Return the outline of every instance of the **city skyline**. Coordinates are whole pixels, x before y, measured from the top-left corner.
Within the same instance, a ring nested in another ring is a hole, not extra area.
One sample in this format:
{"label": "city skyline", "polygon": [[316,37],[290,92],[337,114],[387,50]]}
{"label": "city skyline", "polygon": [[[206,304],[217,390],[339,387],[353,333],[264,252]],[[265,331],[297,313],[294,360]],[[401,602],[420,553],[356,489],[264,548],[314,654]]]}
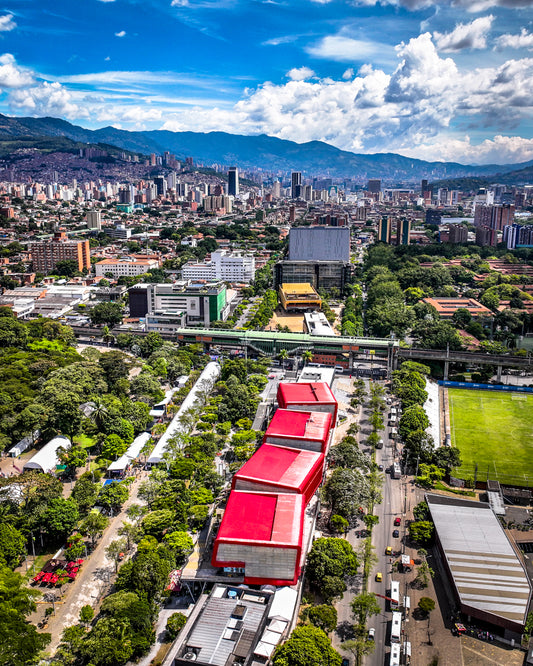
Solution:
{"label": "city skyline", "polygon": [[533,159],[533,125],[528,83],[533,79],[533,27],[528,15],[533,0],[381,0],[315,0],[250,2],[237,0],[149,0],[91,0],[77,7],[65,2],[15,0],[0,11],[0,112],[13,116],[56,116],[91,129],[111,125],[125,129],[157,129],[201,131],[219,130],[239,134],[266,134],[299,142],[318,140],[358,153],[393,152],[416,158],[471,163],[510,163]]}

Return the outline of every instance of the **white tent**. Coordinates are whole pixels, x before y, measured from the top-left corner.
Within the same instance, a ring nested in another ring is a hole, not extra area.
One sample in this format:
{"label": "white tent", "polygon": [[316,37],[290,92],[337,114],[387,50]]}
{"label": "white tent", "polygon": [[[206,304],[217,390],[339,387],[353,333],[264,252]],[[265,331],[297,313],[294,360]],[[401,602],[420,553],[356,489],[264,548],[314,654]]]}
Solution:
{"label": "white tent", "polygon": [[151,435],[149,432],[144,432],[137,436],[124,454],[115,461],[111,463],[107,470],[108,474],[111,472],[120,473],[124,472],[131,462],[139,456],[144,447],[150,439]]}
{"label": "white tent", "polygon": [[219,364],[215,362],[210,362],[206,366],[169,425],[167,429],[154,448],[153,452],[147,461],[147,465],[150,466],[160,463],[167,448],[170,439],[177,435],[186,433],[187,429],[181,422],[181,418],[189,409],[193,408],[201,393],[205,391],[210,392],[213,388],[221,372],[221,368]]}
{"label": "white tent", "polygon": [[291,622],[295,610],[297,599],[297,591],[288,587],[282,587],[276,591],[268,616],[269,619],[275,618]]}
{"label": "white tent", "polygon": [[39,439],[40,435],[40,431],[37,429],[32,433],[21,440],[7,452],[9,456],[16,457],[29,448],[33,446],[35,442]]}
{"label": "white tent", "polygon": [[24,464],[23,471],[34,470],[50,474],[60,462],[57,456],[57,450],[62,447],[69,449],[71,444],[69,439],[64,436],[57,436],[44,445],[31,459]]}

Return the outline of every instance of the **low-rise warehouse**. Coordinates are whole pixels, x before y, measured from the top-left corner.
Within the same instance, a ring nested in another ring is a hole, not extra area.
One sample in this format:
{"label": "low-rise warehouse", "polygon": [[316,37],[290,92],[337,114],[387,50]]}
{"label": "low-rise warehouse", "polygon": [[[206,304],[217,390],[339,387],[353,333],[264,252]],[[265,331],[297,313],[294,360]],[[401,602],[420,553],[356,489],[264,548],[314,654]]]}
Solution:
{"label": "low-rise warehouse", "polygon": [[435,526],[439,546],[458,601],[463,613],[501,628],[508,632],[510,637],[523,632],[531,594],[531,586],[523,566],[489,504],[428,494],[426,500]]}
{"label": "low-rise warehouse", "polygon": [[324,454],[315,452],[292,448],[263,444],[233,477],[232,487],[234,490],[272,492],[293,493],[303,494],[307,504],[320,485],[322,480],[324,461]]}
{"label": "low-rise warehouse", "polygon": [[272,444],[280,446],[294,447],[305,450],[326,453],[330,434],[331,418],[330,414],[326,413],[310,411],[294,411],[283,409],[277,409],[267,429],[263,440],[263,444]]}
{"label": "low-rise warehouse", "polygon": [[305,502],[303,495],[299,494],[254,493],[233,490],[230,494],[213,549],[212,564],[216,567],[244,569],[244,582],[250,584],[294,585],[297,581],[300,571],[302,549]]}
{"label": "low-rise warehouse", "polygon": [[325,412],[331,414],[332,417],[330,426],[332,429],[336,426],[338,404],[329,385],[324,382],[294,383],[284,382],[280,382],[277,394],[277,400],[280,408],[296,411],[302,411]]}

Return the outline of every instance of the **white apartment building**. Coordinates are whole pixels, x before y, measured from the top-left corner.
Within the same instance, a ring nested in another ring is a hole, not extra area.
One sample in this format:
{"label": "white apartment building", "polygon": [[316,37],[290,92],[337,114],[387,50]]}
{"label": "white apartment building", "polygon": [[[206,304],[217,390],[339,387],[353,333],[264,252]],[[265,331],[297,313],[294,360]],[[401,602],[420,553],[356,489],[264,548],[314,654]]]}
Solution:
{"label": "white apartment building", "polygon": [[122,257],[115,259],[105,259],[95,264],[95,273],[97,277],[104,277],[107,273],[111,273],[115,279],[123,276],[128,276],[128,277],[140,275],[152,270],[159,268],[159,262],[155,259],[138,260],[131,257]]}
{"label": "white apartment building", "polygon": [[222,280],[233,283],[249,283],[255,279],[255,258],[253,255],[240,252],[235,252],[231,253],[224,250],[220,250],[212,253],[210,261],[198,263],[188,262],[182,268],[182,278],[185,280]]}

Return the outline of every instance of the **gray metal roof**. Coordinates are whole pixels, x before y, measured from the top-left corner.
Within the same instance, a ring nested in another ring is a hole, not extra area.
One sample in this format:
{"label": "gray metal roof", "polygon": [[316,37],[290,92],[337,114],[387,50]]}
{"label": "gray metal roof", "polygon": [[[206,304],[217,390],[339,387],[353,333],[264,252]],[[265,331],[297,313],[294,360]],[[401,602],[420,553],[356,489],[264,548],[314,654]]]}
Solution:
{"label": "gray metal roof", "polygon": [[462,604],[466,605],[519,624],[524,624],[526,617],[531,590],[528,578],[500,523],[488,504],[478,502],[427,494],[426,499],[451,573]]}

